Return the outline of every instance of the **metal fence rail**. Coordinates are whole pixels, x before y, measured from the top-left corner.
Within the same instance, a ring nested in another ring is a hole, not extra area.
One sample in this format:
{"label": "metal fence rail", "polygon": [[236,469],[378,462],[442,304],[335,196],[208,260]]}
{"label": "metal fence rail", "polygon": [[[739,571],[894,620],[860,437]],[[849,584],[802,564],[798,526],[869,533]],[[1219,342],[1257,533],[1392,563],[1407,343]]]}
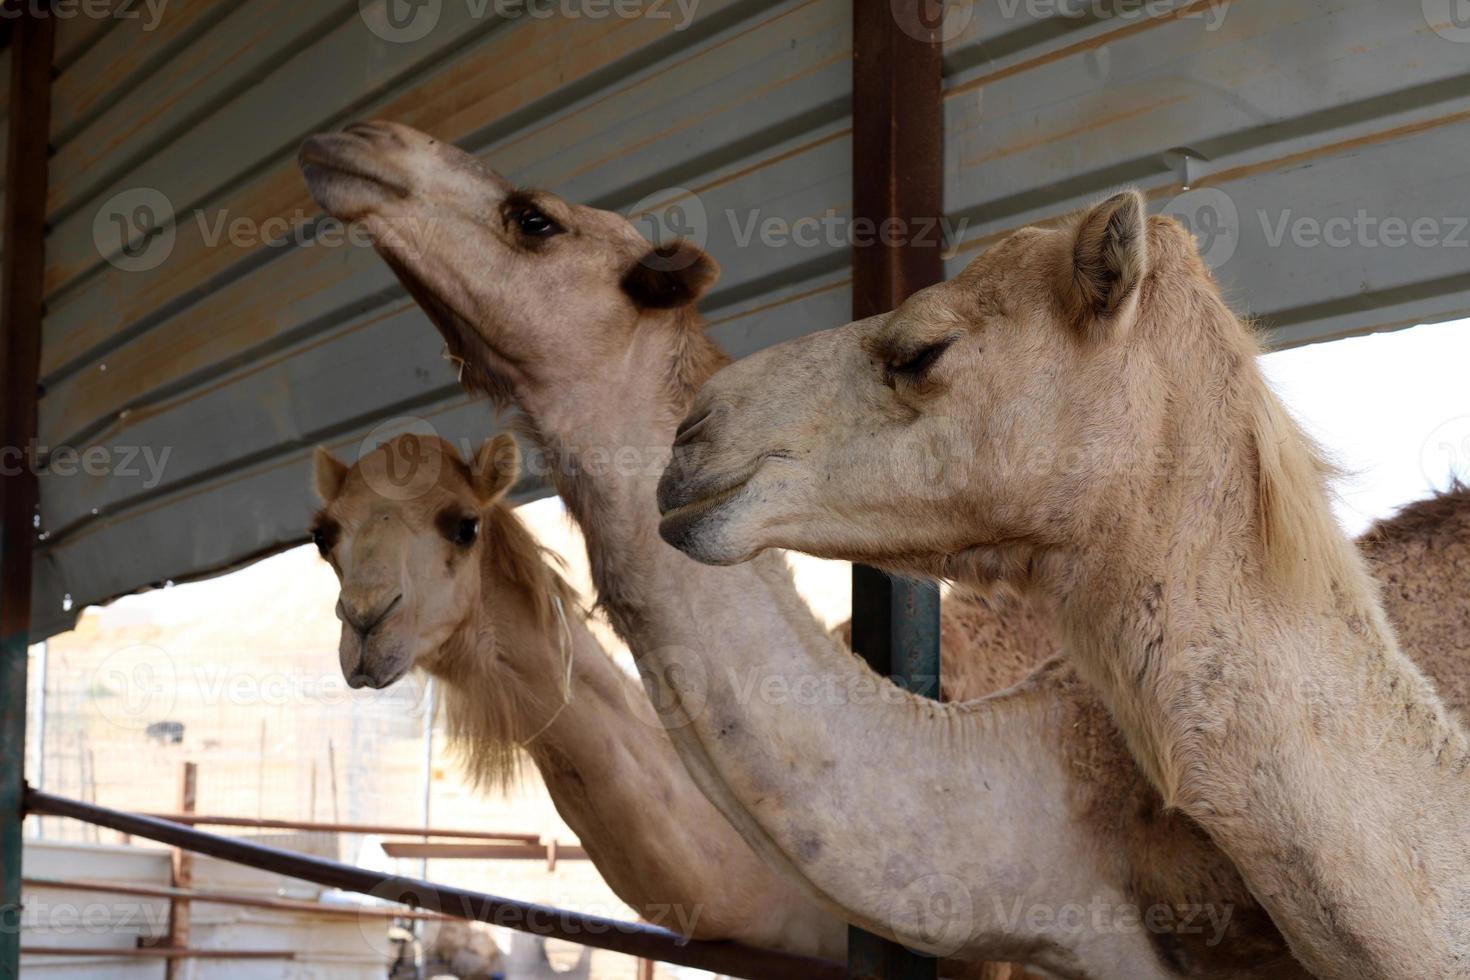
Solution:
{"label": "metal fence rail", "polygon": [[368,870],[259,844],[225,838],[164,820],[121,811],[28,789],[23,799],[26,814],[69,817],[214,857],[417,908],[634,956],[756,980],[838,980],[844,976],[844,966],[834,962],[758,948],[733,941],[691,941],[667,929],[576,912]]}

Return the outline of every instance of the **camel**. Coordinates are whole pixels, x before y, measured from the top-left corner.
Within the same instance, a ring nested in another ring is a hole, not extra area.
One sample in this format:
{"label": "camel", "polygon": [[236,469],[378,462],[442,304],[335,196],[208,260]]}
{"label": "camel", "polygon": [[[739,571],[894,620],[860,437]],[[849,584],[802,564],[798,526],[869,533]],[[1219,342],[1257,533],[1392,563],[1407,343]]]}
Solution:
{"label": "camel", "polygon": [[[633,648],[690,773],[759,851],[844,917],[929,951],[1029,961],[1062,976],[1304,976],[1233,867],[1189,818],[1166,808],[1133,765],[1105,710],[1065,664],[1051,663],[1018,687],[984,701],[947,707],[894,695],[882,711],[962,733],[977,728],[965,768],[946,772],[897,733],[881,738],[872,722],[873,677],[829,641],[796,596],[786,571],[771,556],[724,570],[694,565],[658,541],[654,486],[672,434],[699,386],[725,360],[701,329],[693,303],[714,278],[713,262],[685,244],[655,251],[619,216],[568,204],[546,193],[517,191],[469,156],[405,127],[372,123],[307,141],[300,156],[315,198],[339,219],[359,221],[443,334],[471,386],[522,408],[530,433],[553,462],[550,473],[585,530],[598,590],[615,623]],[[1139,927],[1140,910],[1204,906],[1230,910],[1227,941],[1211,946],[1179,924]],[[936,820],[922,798],[935,788],[973,800],[965,820]],[[795,714],[780,694],[815,678],[828,694]],[[1103,910],[1102,928],[1065,920],[1059,894]],[[646,466],[584,465],[613,449],[642,450]],[[1078,822],[1105,832],[1100,846],[1071,835]],[[1036,858],[1013,859],[1027,840],[1043,843]],[[771,704],[747,704],[759,688]],[[868,711],[842,710],[860,697]]]}
{"label": "camel", "polygon": [[[615,666],[577,613],[577,596],[503,497],[518,475],[519,454],[509,434],[488,441],[474,460],[464,460],[448,442],[402,434],[350,468],[321,447],[314,456],[314,489],[322,504],[311,537],[343,584],[337,612],[343,623],[339,659],[350,686],[383,688],[419,667],[439,680],[445,700],[446,729],[474,784],[489,791],[514,781],[523,755],[533,761],[557,807],[613,890],[647,919],[705,939],[733,939],[816,957],[841,959],[846,945],[846,924],[799,893],[760,860],[687,778],[643,691]],[[956,637],[986,638],[970,646],[983,661],[956,673],[960,690],[988,691],[1030,651],[1006,638],[1012,657],[998,656],[1000,628],[1023,625],[1021,617],[955,603],[945,622]],[[380,495],[389,467],[445,489],[460,502],[476,501],[478,526],[467,548],[481,552],[451,563],[425,558],[445,549],[441,497],[400,490]],[[416,596],[431,590],[479,604],[470,610],[447,605],[417,606]],[[1021,975],[947,965],[945,976],[992,980]],[[389,536],[366,516],[388,517]],[[689,841],[687,853],[666,846],[674,838]],[[363,527],[379,533],[364,541]],[[391,605],[394,618],[379,617]]]}
{"label": "camel", "polygon": [[[543,779],[555,805],[613,891],[647,920],[697,938],[727,939],[839,960],[846,946],[843,924],[765,866],[687,777],[640,688],[613,663],[579,614],[575,592],[503,498],[518,472],[518,453],[510,434],[490,439],[469,463],[449,443],[409,433],[387,442],[349,467],[321,448],[314,457],[314,486],[322,505],[311,536],[341,582],[337,613],[343,624],[339,652],[343,673],[352,687],[385,688],[418,667],[440,681],[446,730],[474,783],[488,789],[513,782],[522,757],[528,757]],[[412,475],[392,485],[388,469]]]}
{"label": "camel", "polygon": [[[1470,977],[1470,742],[1429,679],[1401,650],[1364,563],[1331,516],[1327,468],[1258,371],[1256,336],[1228,308],[1186,229],[1167,217],[1148,218],[1143,195],[1131,190],[1107,199],[1063,228],[1020,230],[972,262],[958,277],[916,293],[893,312],[772,347],[723,370],[705,385],[676,436],[675,458],[659,488],[663,538],[704,563],[739,563],[776,547],[986,586],[1001,583],[1042,596],[1054,610],[1068,660],[1100,695],[1147,778],[1171,811],[1191,817],[1232,860],[1306,968],[1325,978]],[[923,752],[974,728],[956,713],[916,721],[911,709],[906,733]],[[905,465],[917,446],[936,450],[939,470],[916,477]]]}

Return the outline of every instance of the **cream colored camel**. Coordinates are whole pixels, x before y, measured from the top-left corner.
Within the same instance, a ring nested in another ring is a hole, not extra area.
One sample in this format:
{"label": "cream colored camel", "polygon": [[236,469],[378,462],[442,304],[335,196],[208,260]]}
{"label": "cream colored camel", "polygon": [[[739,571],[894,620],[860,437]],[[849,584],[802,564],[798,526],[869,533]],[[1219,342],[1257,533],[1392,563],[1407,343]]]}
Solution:
{"label": "cream colored camel", "polygon": [[[1363,563],[1331,517],[1319,456],[1271,393],[1256,364],[1257,339],[1225,306],[1188,233],[1169,218],[1148,219],[1140,194],[1114,196],[1063,229],[1018,231],[950,281],[917,294],[892,313],[776,346],[723,371],[704,387],[678,437],[675,461],[660,488],[664,538],[705,562],[734,563],[779,546],[986,585],[1002,581],[1041,595],[1054,606],[1069,661],[1097,689],[1145,774],[1170,807],[1193,818],[1232,859],[1306,967],[1325,977],[1449,978],[1470,976],[1470,744],[1432,685],[1400,650]],[[919,748],[942,751],[974,727],[954,714],[916,722],[912,708],[905,732]],[[914,477],[905,459],[916,445],[938,451],[938,471]],[[944,751],[948,765],[962,766],[963,754]]]}
{"label": "cream colored camel", "polygon": [[515,444],[508,434],[487,442],[471,465],[447,442],[408,434],[383,445],[349,468],[321,448],[316,452],[315,488],[324,505],[314,525],[314,539],[340,579],[341,665],[352,686],[386,687],[417,666],[440,680],[448,735],[477,783],[488,788],[510,781],[523,754],[535,764],[557,808],[614,892],[647,920],[698,938],[729,939],[839,960],[845,948],[845,926],[765,866],[687,778],[641,689],[611,662],[578,613],[575,595],[503,497],[518,472]]}
{"label": "cream colored camel", "polygon": [[[1291,975],[1283,946],[1231,867],[1187,818],[1166,812],[1138,777],[1075,794],[1075,778],[1095,778],[1126,757],[1102,712],[1067,671],[1053,667],[1010,694],[959,709],[899,698],[878,714],[901,712],[925,725],[938,718],[975,746],[965,771],[950,775],[899,739],[874,737],[871,676],[830,645],[795,596],[784,570],[769,560],[727,571],[695,567],[657,543],[650,466],[626,464],[618,467],[558,465],[552,471],[586,529],[599,588],[660,697],[675,686],[688,700],[668,705],[675,736],[689,768],[755,845],[849,917],[931,948],[1028,959],[1065,976]],[[688,248],[669,249],[668,262],[638,263],[648,246],[619,218],[537,194],[519,194],[471,159],[408,129],[379,125],[309,142],[302,155],[315,196],[338,217],[361,220],[467,365],[466,379],[503,399],[514,395],[558,464],[581,464],[617,449],[642,450],[654,469],[692,391],[722,360],[698,328],[691,302],[714,275],[709,262]],[[1176,921],[1141,939],[1140,909],[1197,906],[1238,895],[1226,941],[1211,947]],[[1127,847],[1079,845],[1068,836],[1078,819],[1139,828]],[[936,786],[974,793],[965,821],[941,821],[919,796]],[[826,694],[793,715],[789,693],[814,680]],[[1017,858],[1014,841],[1048,841],[1038,859]],[[778,730],[754,714],[800,729],[763,745],[756,736]],[[1077,752],[1057,747],[1057,731],[1079,732]],[[864,701],[870,711],[843,711],[844,699]],[[413,237],[433,214],[434,233]],[[843,863],[843,847],[865,861]]]}

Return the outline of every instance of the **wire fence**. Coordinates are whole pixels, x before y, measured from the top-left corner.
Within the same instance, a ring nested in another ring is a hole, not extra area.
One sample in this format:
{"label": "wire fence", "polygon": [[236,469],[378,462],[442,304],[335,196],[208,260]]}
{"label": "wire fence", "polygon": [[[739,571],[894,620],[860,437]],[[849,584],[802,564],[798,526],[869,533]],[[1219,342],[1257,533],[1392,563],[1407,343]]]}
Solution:
{"label": "wire fence", "polygon": [[[27,771],[33,783],[44,790],[120,809],[154,811],[175,809],[182,764],[188,759],[198,765],[196,804],[200,811],[262,817],[284,816],[313,821],[421,824],[424,814],[426,684],[413,676],[383,692],[350,691],[338,670],[334,639],[327,643],[318,624],[297,637],[285,631],[271,639],[248,629],[233,642],[206,623],[186,621],[165,626],[88,609],[76,630],[31,649]],[[55,839],[100,840],[98,828],[66,821],[40,821],[36,832]]]}

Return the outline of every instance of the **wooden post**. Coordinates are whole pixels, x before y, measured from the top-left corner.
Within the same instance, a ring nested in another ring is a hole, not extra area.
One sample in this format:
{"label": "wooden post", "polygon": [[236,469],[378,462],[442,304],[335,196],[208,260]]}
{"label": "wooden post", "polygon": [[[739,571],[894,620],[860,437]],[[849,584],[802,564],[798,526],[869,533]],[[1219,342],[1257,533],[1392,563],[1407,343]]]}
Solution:
{"label": "wooden post", "polygon": [[37,429],[37,388],[44,292],[45,212],[54,20],[43,4],[23,6],[11,28],[11,68],[0,303],[0,463],[6,472],[0,482],[0,758],[7,761],[0,769],[0,980],[15,980],[19,977],[24,773],[27,709],[27,656],[30,634],[31,583],[38,487],[31,456]]}
{"label": "wooden post", "polygon": [[341,823],[338,789],[336,759],[333,739],[329,738],[327,746],[333,822]]}
{"label": "wooden post", "polygon": [[257,817],[263,817],[264,807],[263,808],[266,759],[267,731],[267,721],[263,716],[260,721],[259,732],[257,779]]}
{"label": "wooden post", "polygon": [[[188,948],[191,919],[191,906],[188,898],[174,898],[170,900],[169,929],[165,946],[175,949]],[[193,853],[183,848],[175,848],[172,857],[172,888],[191,889],[193,884]],[[195,813],[197,801],[197,763],[190,761],[184,763],[180,793],[180,813]],[[183,975],[186,968],[186,961],[179,958],[171,958],[166,961],[165,980],[176,980]]]}
{"label": "wooden post", "polygon": [[[860,319],[890,311],[913,292],[943,279],[942,243],[931,235],[920,241],[922,229],[935,227],[943,213],[942,50],[939,33],[945,5],[922,0],[853,0],[853,318]],[[875,569],[854,565],[852,580],[852,643],[875,670],[919,693],[939,697],[939,594],[931,585],[894,581]],[[848,977],[864,980],[933,980],[938,962],[855,928],[849,930]],[[886,230],[860,245],[859,222],[867,228]]]}

